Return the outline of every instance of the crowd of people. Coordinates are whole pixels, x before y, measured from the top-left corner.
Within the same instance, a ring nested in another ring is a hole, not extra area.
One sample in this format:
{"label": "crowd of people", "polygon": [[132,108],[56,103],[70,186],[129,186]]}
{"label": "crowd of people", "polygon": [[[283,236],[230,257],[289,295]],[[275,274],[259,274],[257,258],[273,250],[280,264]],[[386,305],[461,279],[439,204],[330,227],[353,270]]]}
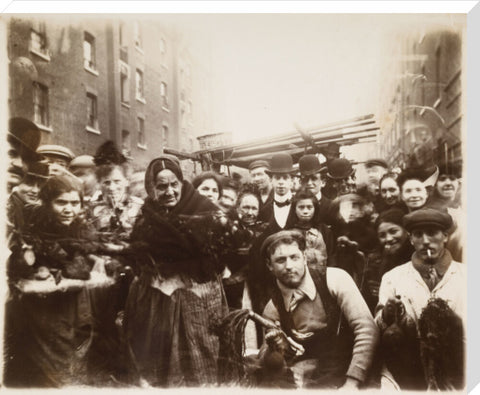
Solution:
{"label": "crowd of people", "polygon": [[466,307],[466,266],[462,262],[461,168],[415,156],[405,169],[391,168],[385,159],[375,158],[364,162],[366,180],[357,180],[357,169],[341,155],[338,144],[331,143],[318,154],[304,154],[296,164],[287,152],[250,162],[248,177],[223,175],[208,170],[187,181],[177,158],[164,154],[151,161],[144,171],[132,172],[132,165],[110,140],[99,146],[95,155],[75,155],[68,147],[40,144],[40,131],[31,121],[14,117],[9,124],[9,152],[7,222],[8,246],[11,252],[7,264],[9,294],[6,303],[4,347],[4,384],[9,387],[61,387],[66,385],[165,387],[232,385],[277,388],[376,388],[421,390],[432,389],[448,390],[464,388],[464,330]]}

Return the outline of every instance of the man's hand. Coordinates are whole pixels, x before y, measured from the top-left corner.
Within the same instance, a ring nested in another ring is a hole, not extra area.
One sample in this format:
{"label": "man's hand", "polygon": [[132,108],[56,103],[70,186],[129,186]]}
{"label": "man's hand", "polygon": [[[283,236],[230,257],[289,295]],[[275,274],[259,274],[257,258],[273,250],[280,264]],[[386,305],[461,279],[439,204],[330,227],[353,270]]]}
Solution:
{"label": "man's hand", "polygon": [[386,303],[383,309],[382,314],[382,318],[385,324],[389,326],[395,322],[397,318],[403,317],[405,311],[405,307],[398,296],[395,298],[389,298]]}
{"label": "man's hand", "polygon": [[282,351],[283,353],[288,346],[285,336],[281,330],[279,329],[273,329],[269,331],[268,331],[265,336],[265,340],[270,349],[275,350]]}
{"label": "man's hand", "polygon": [[356,390],[358,389],[360,385],[360,381],[352,377],[347,377],[346,381],[343,386],[338,389],[343,390]]}

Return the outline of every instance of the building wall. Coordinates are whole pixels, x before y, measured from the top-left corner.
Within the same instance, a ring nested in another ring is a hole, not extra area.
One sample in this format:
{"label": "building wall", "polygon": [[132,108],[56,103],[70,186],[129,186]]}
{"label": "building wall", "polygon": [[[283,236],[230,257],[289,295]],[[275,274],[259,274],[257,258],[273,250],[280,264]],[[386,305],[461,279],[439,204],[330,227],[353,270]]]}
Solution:
{"label": "building wall", "polygon": [[[197,149],[196,136],[211,131],[210,114],[193,110],[205,107],[205,103],[195,103],[202,98],[205,102],[211,93],[204,86],[205,80],[211,78],[208,65],[203,65],[189,53],[188,43],[173,26],[140,16],[110,19],[90,17],[74,18],[48,16],[44,18],[17,16],[9,20],[8,51],[10,66],[10,95],[9,104],[11,116],[21,116],[33,120],[33,82],[39,82],[49,88],[49,124],[42,128],[42,144],[51,143],[64,145],[72,149],[75,154],[94,154],[98,146],[107,139],[111,139],[131,157],[134,168],[143,168],[166,148],[189,152]],[[47,42],[49,61],[29,50],[31,30],[39,28],[43,21]],[[85,69],[83,45],[85,30],[95,38],[96,74]],[[98,132],[87,129],[87,91],[97,96],[98,116]],[[128,102],[121,102],[121,70],[128,70]],[[138,68],[143,74],[144,100],[136,97],[136,84],[135,75]],[[141,145],[138,132],[138,117],[144,120],[145,142]],[[162,103],[161,82],[167,83],[168,105]],[[142,42],[140,46],[135,43],[136,31],[140,32]],[[168,135],[164,137],[163,126],[168,127]],[[125,131],[129,132],[129,141],[125,141]],[[196,89],[203,89],[200,94]]]}
{"label": "building wall", "polygon": [[[36,26],[42,20],[14,19],[10,21],[8,41],[11,79],[10,94],[10,116],[22,116],[33,120],[33,83],[38,82],[48,87],[49,119],[48,125],[39,125],[42,130],[42,144],[54,143],[67,146],[77,154],[94,151],[99,144],[110,137],[110,125],[108,117],[108,72],[106,62],[106,45],[104,27],[92,25],[87,29],[96,39],[97,76],[84,69],[83,52],[84,30],[81,25],[63,25],[57,21],[53,23],[45,23],[45,32],[48,42],[49,61],[37,55],[29,49],[31,28]],[[86,131],[87,117],[87,91],[97,95],[99,131],[103,132],[99,135]],[[30,59],[36,70],[36,75],[28,77],[17,72],[15,60],[21,57]]]}
{"label": "building wall", "polygon": [[410,128],[413,122],[425,121],[431,129],[431,139],[430,143],[437,164],[461,162],[462,116],[461,102],[462,88],[462,31],[432,31],[426,34],[420,32],[414,33],[402,41],[392,53],[392,57],[400,60],[389,70],[391,77],[386,87],[380,119],[382,126],[379,154],[390,161],[391,165],[406,166],[407,158],[416,139]]}

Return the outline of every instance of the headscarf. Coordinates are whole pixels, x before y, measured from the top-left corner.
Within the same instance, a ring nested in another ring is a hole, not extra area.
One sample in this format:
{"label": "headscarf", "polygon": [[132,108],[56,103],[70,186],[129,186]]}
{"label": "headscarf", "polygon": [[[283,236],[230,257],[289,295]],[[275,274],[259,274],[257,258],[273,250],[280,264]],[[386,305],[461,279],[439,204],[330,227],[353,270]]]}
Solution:
{"label": "headscarf", "polygon": [[177,177],[181,181],[183,181],[183,173],[180,167],[179,162],[177,158],[171,155],[163,155],[151,161],[147,168],[145,175],[145,189],[149,197],[153,199],[155,198],[154,189],[155,181],[157,174],[161,171],[165,169],[171,170]]}

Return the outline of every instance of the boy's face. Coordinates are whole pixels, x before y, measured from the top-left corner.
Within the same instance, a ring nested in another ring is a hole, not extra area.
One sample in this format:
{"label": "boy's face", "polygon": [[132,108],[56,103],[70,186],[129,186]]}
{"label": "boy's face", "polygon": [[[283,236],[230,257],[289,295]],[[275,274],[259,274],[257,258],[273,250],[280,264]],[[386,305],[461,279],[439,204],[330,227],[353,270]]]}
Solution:
{"label": "boy's face", "polygon": [[292,180],[292,176],[289,174],[273,174],[272,177],[272,185],[274,189],[275,194],[280,195],[278,196],[283,196],[290,192],[292,188],[293,185]]}

